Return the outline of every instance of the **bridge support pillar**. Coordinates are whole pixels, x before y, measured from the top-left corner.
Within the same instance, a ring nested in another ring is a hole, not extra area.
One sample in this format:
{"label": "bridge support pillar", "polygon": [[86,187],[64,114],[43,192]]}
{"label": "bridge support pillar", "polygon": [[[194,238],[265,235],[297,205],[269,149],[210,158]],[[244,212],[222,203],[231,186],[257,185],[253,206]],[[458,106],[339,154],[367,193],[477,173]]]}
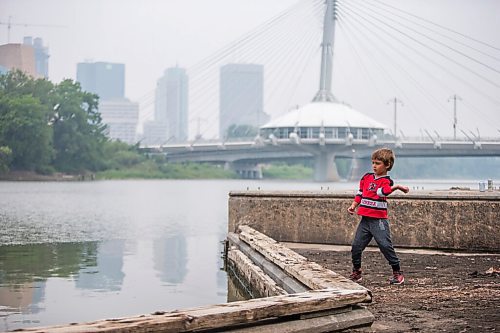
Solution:
{"label": "bridge support pillar", "polygon": [[314,180],[319,182],[334,181],[339,181],[340,179],[335,162],[335,154],[327,152],[322,152],[315,156],[314,173]]}
{"label": "bridge support pillar", "polygon": [[[260,165],[249,164],[231,163],[229,166],[232,170],[236,171],[240,178],[247,179],[261,179],[263,178],[262,173],[262,169]],[[226,170],[228,166],[226,163],[225,168]]]}
{"label": "bridge support pillar", "polygon": [[371,158],[369,157],[361,158],[357,157],[353,157],[349,174],[348,179],[350,181],[359,181],[364,174],[371,171],[372,170],[371,165]]}

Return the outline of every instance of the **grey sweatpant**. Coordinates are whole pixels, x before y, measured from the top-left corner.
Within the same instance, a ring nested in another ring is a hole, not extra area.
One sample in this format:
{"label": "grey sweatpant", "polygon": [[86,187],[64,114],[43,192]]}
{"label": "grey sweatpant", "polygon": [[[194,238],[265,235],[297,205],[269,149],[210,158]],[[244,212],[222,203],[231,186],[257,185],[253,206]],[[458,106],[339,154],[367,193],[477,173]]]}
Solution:
{"label": "grey sweatpant", "polygon": [[380,250],[391,266],[399,266],[400,261],[395,252],[392,243],[388,219],[381,219],[366,217],[363,216],[359,224],[353,242],[351,251],[353,268],[358,269],[361,267],[362,253],[371,240],[374,238]]}

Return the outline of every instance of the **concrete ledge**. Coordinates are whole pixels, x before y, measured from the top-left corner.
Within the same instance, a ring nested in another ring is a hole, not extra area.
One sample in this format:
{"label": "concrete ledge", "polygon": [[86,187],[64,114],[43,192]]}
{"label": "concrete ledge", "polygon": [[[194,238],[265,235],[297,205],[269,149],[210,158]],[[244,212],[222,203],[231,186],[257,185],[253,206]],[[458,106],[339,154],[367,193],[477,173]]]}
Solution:
{"label": "concrete ledge", "polygon": [[[422,191],[405,195],[392,195],[389,199],[389,217],[394,244],[403,247],[500,252],[500,192],[459,191],[444,191],[426,192]],[[353,193],[324,191],[317,192],[307,191],[243,191],[229,193],[229,232],[236,232],[239,225],[248,225],[280,242],[290,242],[349,245],[353,238],[360,217],[348,215],[347,210],[353,198]]]}

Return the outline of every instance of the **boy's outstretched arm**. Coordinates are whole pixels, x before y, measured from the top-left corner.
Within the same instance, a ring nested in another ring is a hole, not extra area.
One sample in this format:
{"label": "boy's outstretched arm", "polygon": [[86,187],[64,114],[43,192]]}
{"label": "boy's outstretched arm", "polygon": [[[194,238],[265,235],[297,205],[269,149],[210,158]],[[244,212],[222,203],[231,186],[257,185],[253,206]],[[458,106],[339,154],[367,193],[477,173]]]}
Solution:
{"label": "boy's outstretched arm", "polygon": [[397,184],[395,186],[394,184],[391,188],[392,191],[399,190],[405,193],[408,193],[409,191],[409,187]]}
{"label": "boy's outstretched arm", "polygon": [[355,201],[353,201],[351,205],[348,209],[348,211],[350,214],[354,214],[355,212],[356,207],[360,204],[359,203]]}

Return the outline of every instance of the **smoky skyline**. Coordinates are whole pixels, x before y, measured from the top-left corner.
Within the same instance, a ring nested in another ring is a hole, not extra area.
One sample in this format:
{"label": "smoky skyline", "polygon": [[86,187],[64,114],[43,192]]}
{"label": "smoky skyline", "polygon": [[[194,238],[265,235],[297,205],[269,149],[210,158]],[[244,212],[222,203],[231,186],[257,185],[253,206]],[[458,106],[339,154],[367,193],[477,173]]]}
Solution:
{"label": "smoky skyline", "polygon": [[[154,110],[154,89],[165,68],[177,66],[186,68],[190,79],[189,133],[192,138],[200,121],[204,138],[216,137],[219,111],[217,86],[220,66],[229,63],[261,63],[264,67],[265,90],[264,111],[273,118],[282,115],[293,108],[310,102],[318,89],[323,0],[277,0],[270,2],[259,0],[170,1],[152,0],[61,1],[53,0],[0,0],[0,44],[21,43],[24,36],[41,37],[49,50],[49,79],[56,83],[65,78],[76,79],[76,63],[87,61],[125,63],[125,95],[140,105],[141,121],[151,119]],[[449,98],[456,94],[461,97],[457,104],[458,135],[478,133],[483,137],[500,136],[500,2],[493,0],[379,0],[345,0],[339,1],[334,45],[333,92],[337,99],[387,125],[389,132],[393,127],[394,105],[389,102],[396,97],[403,102],[398,107],[397,127],[407,136],[423,136],[427,132],[445,137],[452,137],[453,105]],[[12,25],[7,29],[9,17]]]}

